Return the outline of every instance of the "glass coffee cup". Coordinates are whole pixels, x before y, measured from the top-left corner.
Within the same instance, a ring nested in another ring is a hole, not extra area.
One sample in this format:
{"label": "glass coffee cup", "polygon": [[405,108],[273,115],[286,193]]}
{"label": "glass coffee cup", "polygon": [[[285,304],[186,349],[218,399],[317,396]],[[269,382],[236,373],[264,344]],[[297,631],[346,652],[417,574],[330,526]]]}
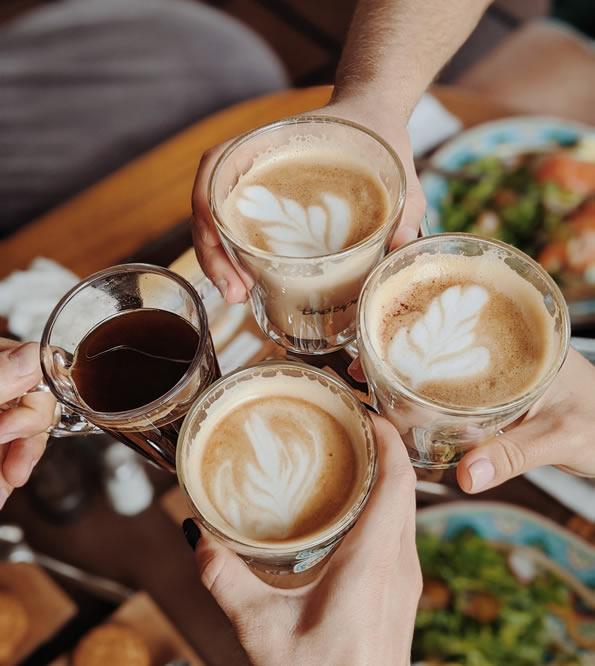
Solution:
{"label": "glass coffee cup", "polygon": [[50,430],[53,436],[107,432],[164,469],[175,473],[175,453],[178,434],[183,418],[198,395],[220,375],[208,327],[206,311],[195,289],[183,278],[167,269],[146,264],[123,264],[95,273],[78,284],[63,297],[49,317],[41,339],[41,364],[46,386],[57,398],[61,412],[60,421]]}
{"label": "glass coffee cup", "polygon": [[277,576],[302,573],[322,563],[356,522],[368,500],[376,474],[377,446],[370,416],[346,384],[325,372],[300,363],[287,361],[268,361],[232,373],[216,382],[200,396],[184,420],[177,450],[177,468],[179,483],[201,527],[238,554],[257,572]]}
{"label": "glass coffee cup", "polygon": [[[386,253],[403,211],[406,186],[403,166],[392,148],[370,130],[342,119],[325,116],[303,116],[280,121],[257,129],[237,139],[228,146],[215,165],[209,181],[209,206],[224,248],[231,259],[253,283],[250,294],[255,318],[265,334],[287,349],[298,353],[321,354],[336,350],[350,343],[355,337],[356,302],[367,274]],[[275,182],[265,187],[254,173],[264,165]],[[371,227],[362,237],[350,235],[360,227],[353,220],[363,221]],[[343,166],[351,181],[343,184],[333,171]],[[298,180],[291,168],[301,169],[299,196],[292,189]],[[275,175],[276,159],[284,154],[282,170]],[[247,222],[253,218],[263,220],[256,228]],[[258,179],[249,186],[245,186],[246,178]],[[232,202],[238,188],[244,188]],[[341,230],[348,236],[340,240]]]}
{"label": "glass coffee cup", "polygon": [[415,240],[393,252],[368,276],[358,304],[358,346],[362,365],[376,408],[398,428],[414,466],[443,469],[455,466],[469,449],[494,436],[522,416],[540,398],[561,369],[569,347],[570,324],[567,306],[558,286],[541,266],[511,245],[466,234],[439,234]]}

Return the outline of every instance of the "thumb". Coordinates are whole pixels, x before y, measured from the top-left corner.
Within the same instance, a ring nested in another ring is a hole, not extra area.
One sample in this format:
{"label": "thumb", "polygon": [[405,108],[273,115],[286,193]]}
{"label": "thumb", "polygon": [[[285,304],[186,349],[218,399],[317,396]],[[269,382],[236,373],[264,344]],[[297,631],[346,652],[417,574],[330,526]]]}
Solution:
{"label": "thumb", "polygon": [[256,605],[271,593],[271,589],[253,573],[240,557],[221,544],[210,534],[200,532],[198,527],[192,519],[186,519],[183,526],[188,542],[196,542],[195,556],[201,581],[233,624],[237,626],[244,616],[247,609]]}
{"label": "thumb", "polygon": [[457,466],[457,479],[460,486],[465,492],[476,493],[495,487],[510,479],[542,465],[559,464],[571,464],[577,435],[565,426],[564,408],[561,404],[558,409],[542,412],[524,421],[519,425],[479,446],[466,454]]}
{"label": "thumb", "polygon": [[0,352],[0,404],[3,404],[20,396],[41,380],[41,370],[39,356],[39,346],[35,343],[26,343]]}
{"label": "thumb", "polygon": [[335,566],[342,569],[346,576],[358,575],[373,562],[384,561],[388,552],[393,562],[397,560],[401,545],[403,533],[406,529],[415,513],[415,492],[416,476],[403,443],[395,427],[382,417],[372,416],[378,447],[379,462],[377,478],[368,503],[357,523],[347,536],[331,562]]}

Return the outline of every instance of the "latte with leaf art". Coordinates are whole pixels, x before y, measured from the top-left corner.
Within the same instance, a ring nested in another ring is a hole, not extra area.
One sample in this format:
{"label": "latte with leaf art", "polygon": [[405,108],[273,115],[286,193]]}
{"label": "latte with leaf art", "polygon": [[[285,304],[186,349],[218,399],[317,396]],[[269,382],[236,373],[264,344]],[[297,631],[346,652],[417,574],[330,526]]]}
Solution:
{"label": "latte with leaf art", "polygon": [[372,421],[352,389],[332,374],[305,364],[287,360],[265,362],[232,372],[208,388],[194,404],[184,422],[178,442],[177,467],[181,485],[200,525],[262,573],[300,573],[322,564],[357,520],[368,500],[376,476],[377,446]]}
{"label": "latte with leaf art", "polygon": [[203,459],[203,466],[210,470],[205,482],[211,502],[221,516],[238,534],[256,540],[280,541],[313,533],[336,518],[352,493],[356,464],[353,446],[344,427],[329,413],[312,403],[298,397],[272,397],[251,400],[226,415],[211,432]]}
{"label": "latte with leaf art", "polygon": [[550,367],[554,346],[551,320],[539,291],[497,257],[487,253],[480,256],[420,254],[413,263],[387,279],[372,300],[375,345],[383,359],[410,389],[432,400],[455,407],[475,407],[501,404],[525,393],[538,383]]}
{"label": "latte with leaf art", "polygon": [[367,169],[349,160],[337,161],[327,152],[318,154],[315,149],[308,157],[294,155],[288,150],[286,155],[276,155],[274,159],[258,161],[239,181],[229,195],[224,207],[225,224],[248,244],[276,255],[290,257],[315,257],[335,254],[365,239],[384,223],[388,214],[388,195],[382,182]]}
{"label": "latte with leaf art", "polygon": [[365,127],[325,115],[290,118],[258,128],[231,143],[215,164],[209,183],[209,207],[225,252],[240,270],[249,289],[255,319],[266,335],[287,349],[298,353],[315,354],[331,353],[350,343],[355,337],[356,302],[366,277],[387,252],[403,212],[406,186],[403,165],[390,146]]}

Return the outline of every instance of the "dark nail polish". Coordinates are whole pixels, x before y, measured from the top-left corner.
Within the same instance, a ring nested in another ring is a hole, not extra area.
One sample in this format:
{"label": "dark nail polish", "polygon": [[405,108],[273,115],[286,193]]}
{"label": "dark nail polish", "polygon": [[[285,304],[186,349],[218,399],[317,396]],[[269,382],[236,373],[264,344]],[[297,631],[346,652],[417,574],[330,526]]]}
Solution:
{"label": "dark nail polish", "polygon": [[183,521],[182,528],[186,539],[190,547],[195,550],[197,544],[201,536],[200,531],[193,519],[188,518]]}

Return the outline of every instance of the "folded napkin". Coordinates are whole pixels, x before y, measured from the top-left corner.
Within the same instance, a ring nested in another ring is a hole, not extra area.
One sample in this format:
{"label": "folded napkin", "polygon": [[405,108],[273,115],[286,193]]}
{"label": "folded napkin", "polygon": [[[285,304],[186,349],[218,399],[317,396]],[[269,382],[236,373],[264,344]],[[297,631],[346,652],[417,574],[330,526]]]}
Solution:
{"label": "folded napkin", "polygon": [[408,130],[412,144],[414,154],[416,157],[425,153],[461,130],[462,124],[460,120],[449,112],[434,96],[425,93],[413,111],[408,124]]}
{"label": "folded napkin", "polygon": [[51,312],[62,296],[79,281],[78,276],[48,258],[35,258],[26,271],[16,271],[0,282],[0,315],[8,320],[8,330],[22,340],[39,341],[46,322]]}

